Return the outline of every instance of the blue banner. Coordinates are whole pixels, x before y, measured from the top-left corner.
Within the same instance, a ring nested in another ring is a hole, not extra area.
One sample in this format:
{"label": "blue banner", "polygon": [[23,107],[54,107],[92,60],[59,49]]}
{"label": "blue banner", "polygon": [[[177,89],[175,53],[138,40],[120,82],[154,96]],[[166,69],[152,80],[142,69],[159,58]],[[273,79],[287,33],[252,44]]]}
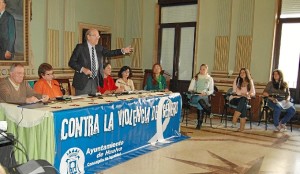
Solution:
{"label": "blue banner", "polygon": [[108,165],[109,161],[115,160],[119,157],[157,142],[163,142],[169,138],[179,136],[181,111],[181,96],[177,93],[156,97],[141,98],[104,104],[81,108],[54,112],[55,142],[55,147],[56,151],[54,163],[55,168],[59,170],[61,174],[90,173],[87,171],[94,171],[93,167],[96,168],[100,165]]}

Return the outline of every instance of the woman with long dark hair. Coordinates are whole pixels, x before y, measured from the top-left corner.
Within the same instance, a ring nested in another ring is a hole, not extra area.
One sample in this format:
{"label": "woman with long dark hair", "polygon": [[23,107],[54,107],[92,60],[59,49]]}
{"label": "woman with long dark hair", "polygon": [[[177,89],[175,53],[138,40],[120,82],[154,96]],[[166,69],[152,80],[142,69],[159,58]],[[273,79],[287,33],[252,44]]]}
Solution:
{"label": "woman with long dark hair", "polygon": [[[283,129],[286,130],[286,126],[285,125],[295,114],[295,109],[293,105],[290,101],[290,91],[288,85],[284,80],[283,74],[281,70],[275,69],[272,74],[272,79],[268,83],[266,87],[263,92],[263,95],[269,98],[268,102],[268,106],[273,109],[273,120],[275,128],[273,131],[278,132]],[[279,122],[279,118],[282,110],[286,110],[286,112],[283,118]]]}
{"label": "woman with long dark hair", "polygon": [[162,68],[160,64],[157,63],[153,65],[152,70],[152,75],[147,77],[146,86],[146,90],[157,90],[168,91],[168,89],[165,77],[161,74]]}
{"label": "woman with long dark hair", "polygon": [[253,81],[250,74],[249,70],[245,68],[241,68],[239,74],[239,76],[234,80],[233,85],[233,95],[230,96],[229,99],[230,104],[234,105],[238,106],[237,107],[234,113],[232,121],[232,128],[236,128],[236,124],[239,117],[240,117],[240,126],[239,131],[243,131],[245,127],[247,113],[247,109],[248,101],[252,96],[255,96],[255,89]]}
{"label": "woman with long dark hair", "polygon": [[109,63],[105,63],[103,66],[103,87],[99,87],[98,91],[102,93],[100,94],[109,94],[120,93],[124,91],[124,88],[120,87],[120,88],[116,86],[116,85],[113,78],[111,76],[111,64]]}

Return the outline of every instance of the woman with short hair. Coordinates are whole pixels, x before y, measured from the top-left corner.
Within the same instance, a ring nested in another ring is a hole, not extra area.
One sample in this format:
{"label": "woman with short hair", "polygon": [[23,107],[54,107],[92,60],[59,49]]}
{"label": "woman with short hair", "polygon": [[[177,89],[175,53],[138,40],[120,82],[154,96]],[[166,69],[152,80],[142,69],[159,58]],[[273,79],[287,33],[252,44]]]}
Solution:
{"label": "woman with short hair", "polygon": [[134,84],[132,79],[131,81],[132,73],[131,68],[128,66],[123,66],[118,73],[118,77],[119,77],[116,81],[116,86],[120,88],[120,87],[124,88],[125,91],[134,91]]}
{"label": "woman with short hair", "polygon": [[50,64],[46,63],[42,63],[39,67],[38,70],[38,74],[40,79],[35,83],[34,87],[34,91],[35,91],[40,94],[47,95],[48,95],[51,100],[57,99],[55,98],[57,97],[62,97],[63,95],[62,90],[61,92],[61,87],[57,80],[54,80],[54,77],[53,68]]}

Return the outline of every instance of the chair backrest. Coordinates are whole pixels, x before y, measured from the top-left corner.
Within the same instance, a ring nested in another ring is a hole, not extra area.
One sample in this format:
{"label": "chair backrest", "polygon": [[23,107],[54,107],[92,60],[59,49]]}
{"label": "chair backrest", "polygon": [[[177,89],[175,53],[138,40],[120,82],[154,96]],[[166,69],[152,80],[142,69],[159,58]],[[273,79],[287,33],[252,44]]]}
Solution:
{"label": "chair backrest", "polygon": [[32,89],[33,87],[34,89],[34,84],[38,81],[36,80],[26,80]]}
{"label": "chair backrest", "polygon": [[230,96],[231,96],[233,92],[233,88],[229,88],[226,93],[225,95],[225,99],[224,97],[225,101],[228,101]]}
{"label": "chair backrest", "polygon": [[[143,89],[146,85],[146,81],[149,75],[150,77],[152,74],[152,69],[145,69],[144,72],[143,87]],[[170,83],[171,75],[163,70],[162,69],[161,74],[166,78],[167,88],[170,89]]]}
{"label": "chair backrest", "polygon": [[62,88],[63,89],[61,89],[63,94],[66,95],[71,95],[72,94],[71,91],[71,87],[69,79],[54,79],[58,81]]}

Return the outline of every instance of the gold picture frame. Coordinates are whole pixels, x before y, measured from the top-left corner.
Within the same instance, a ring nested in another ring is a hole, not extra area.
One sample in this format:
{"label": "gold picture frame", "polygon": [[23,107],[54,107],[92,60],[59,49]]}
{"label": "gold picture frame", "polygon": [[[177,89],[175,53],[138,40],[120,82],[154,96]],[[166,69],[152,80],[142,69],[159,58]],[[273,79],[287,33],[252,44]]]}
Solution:
{"label": "gold picture frame", "polygon": [[24,65],[29,65],[29,50],[30,46],[29,39],[29,30],[31,18],[31,11],[32,1],[30,0],[7,0],[6,9],[6,11],[10,13],[14,17],[15,21],[15,28],[16,34],[14,46],[15,51],[14,55],[12,59],[5,60],[1,59],[0,64],[4,66],[8,66],[12,64],[13,63],[20,63]]}

